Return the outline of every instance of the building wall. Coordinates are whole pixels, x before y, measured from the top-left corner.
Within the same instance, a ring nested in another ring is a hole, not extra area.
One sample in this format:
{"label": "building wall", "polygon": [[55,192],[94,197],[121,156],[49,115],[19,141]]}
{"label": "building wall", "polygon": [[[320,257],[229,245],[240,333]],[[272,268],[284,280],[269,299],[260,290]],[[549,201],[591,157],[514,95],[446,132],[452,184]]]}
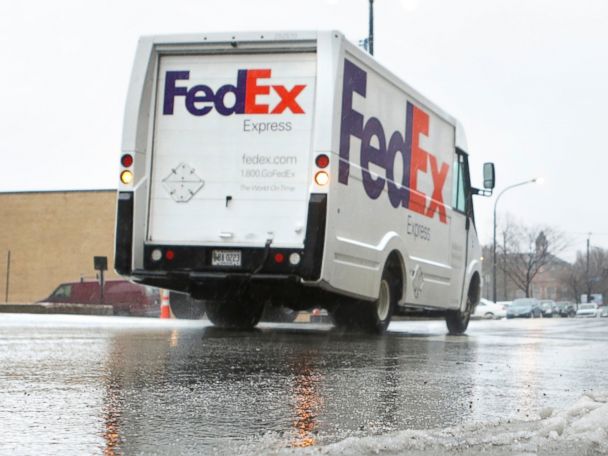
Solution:
{"label": "building wall", "polygon": [[[97,275],[93,265],[93,256],[108,256],[107,278],[115,278],[113,264],[116,194],[114,190],[93,191],[28,192],[20,193],[0,193],[0,302],[19,303],[33,302],[47,297],[61,282],[78,280],[82,277],[93,278]],[[7,272],[7,254],[10,249],[10,276],[8,282],[8,300],[6,300]]]}
{"label": "building wall", "polygon": [[[570,264],[556,257],[554,261],[543,267],[535,277],[531,284],[531,296],[540,299],[551,299],[557,301],[577,301],[568,282],[564,279],[567,275]],[[497,297],[497,301],[509,301],[517,298],[521,298],[525,297],[525,292],[518,288],[505,272],[505,264],[502,255],[497,255],[498,261],[496,271]],[[492,250],[490,246],[483,246],[483,258],[482,269],[483,281],[482,296],[491,300],[493,296],[492,267]]]}

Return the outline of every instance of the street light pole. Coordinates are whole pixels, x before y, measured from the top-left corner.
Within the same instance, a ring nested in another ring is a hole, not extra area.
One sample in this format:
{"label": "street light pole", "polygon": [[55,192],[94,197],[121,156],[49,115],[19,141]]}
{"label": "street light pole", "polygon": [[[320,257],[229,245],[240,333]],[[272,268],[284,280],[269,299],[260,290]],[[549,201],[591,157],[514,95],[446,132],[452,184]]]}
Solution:
{"label": "street light pole", "polygon": [[497,224],[496,219],[497,209],[497,205],[500,198],[506,191],[517,187],[536,182],[538,178],[527,180],[507,187],[500,192],[496,198],[494,205],[493,214],[493,261],[492,270],[493,292],[493,301],[496,302],[497,300],[496,272],[496,236]]}
{"label": "street light pole", "polygon": [[586,252],[586,279],[587,291],[587,302],[591,302],[590,298],[591,296],[591,282],[589,274],[590,270],[590,237],[592,233],[589,233],[588,235],[586,247],[587,247]]}
{"label": "street light pole", "polygon": [[369,52],[373,57],[374,51],[374,32],[373,27],[374,23],[373,10],[373,4],[374,0],[369,0],[369,29],[368,42]]}

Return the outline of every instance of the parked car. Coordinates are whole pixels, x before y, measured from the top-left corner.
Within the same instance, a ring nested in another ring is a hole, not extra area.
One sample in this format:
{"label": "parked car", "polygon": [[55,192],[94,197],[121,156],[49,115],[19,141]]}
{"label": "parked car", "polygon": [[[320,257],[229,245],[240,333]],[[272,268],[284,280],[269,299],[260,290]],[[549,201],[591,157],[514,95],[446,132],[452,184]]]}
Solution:
{"label": "parked car", "polygon": [[512,301],[497,301],[496,303],[499,305],[502,305],[507,311],[508,307],[512,304]]}
{"label": "parked car", "polygon": [[558,314],[562,317],[575,317],[577,308],[576,304],[575,304],[571,302],[566,301],[562,302],[557,302]]}
{"label": "parked car", "polygon": [[608,306],[602,306],[600,311],[599,314],[600,317],[608,317]]}
{"label": "parked car", "polygon": [[326,309],[318,308],[318,307],[311,310],[310,315],[310,322],[313,323],[331,323],[332,321],[331,316]]}
{"label": "parked car", "polygon": [[594,303],[586,303],[584,304],[580,304],[576,313],[576,317],[594,317],[598,316],[599,312],[598,305]]}
{"label": "parked car", "polygon": [[157,288],[135,284],[125,280],[111,280],[105,282],[102,302],[101,289],[99,281],[83,281],[62,283],[46,298],[39,302],[86,304],[101,304],[112,305],[114,315],[158,316],[160,312],[160,294]]}
{"label": "parked car", "polygon": [[547,317],[550,318],[556,315],[557,315],[558,311],[556,303],[552,300],[542,300],[541,299],[540,304],[542,315],[543,317]]}
{"label": "parked car", "polygon": [[516,318],[536,318],[542,316],[542,311],[540,306],[540,302],[534,298],[522,298],[514,300],[507,310],[507,319]]}
{"label": "parked car", "polygon": [[506,317],[507,312],[505,306],[483,298],[481,298],[474,312],[471,317],[473,318],[494,319],[498,319]]}

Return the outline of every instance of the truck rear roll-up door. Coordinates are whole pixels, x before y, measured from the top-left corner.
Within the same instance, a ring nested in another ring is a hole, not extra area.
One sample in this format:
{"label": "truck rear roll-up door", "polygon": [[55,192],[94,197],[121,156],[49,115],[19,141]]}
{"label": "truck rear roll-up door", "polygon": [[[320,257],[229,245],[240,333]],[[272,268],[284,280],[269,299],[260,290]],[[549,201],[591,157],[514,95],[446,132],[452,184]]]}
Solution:
{"label": "truck rear roll-up door", "polygon": [[156,243],[207,245],[263,246],[271,238],[274,246],[303,247],[306,232],[313,110],[315,89],[316,57],[314,53],[283,54],[199,55],[172,55],[160,57],[157,80],[152,163],[148,241]]}

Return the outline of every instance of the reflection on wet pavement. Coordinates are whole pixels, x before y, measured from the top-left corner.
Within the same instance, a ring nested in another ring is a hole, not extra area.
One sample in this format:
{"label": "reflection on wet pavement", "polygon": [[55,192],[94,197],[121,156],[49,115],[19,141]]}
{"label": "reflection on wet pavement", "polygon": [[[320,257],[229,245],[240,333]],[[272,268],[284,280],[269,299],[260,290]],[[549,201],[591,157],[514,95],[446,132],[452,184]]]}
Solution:
{"label": "reflection on wet pavement", "polygon": [[114,456],[120,442],[120,430],[119,426],[120,412],[120,404],[118,403],[116,387],[112,384],[110,379],[110,382],[105,384],[105,395],[102,411],[103,411],[104,427],[103,437],[105,441],[105,446],[103,450],[104,456]]}
{"label": "reflection on wet pavement", "polygon": [[224,331],[211,327],[205,322],[163,322],[141,319],[44,316],[8,316],[0,325],[0,419],[5,429],[0,438],[0,453],[81,454],[231,454],[237,452],[323,445],[351,436],[376,435],[403,429],[430,429],[516,416],[521,417],[546,405],[563,406],[602,381],[608,362],[602,354],[608,340],[608,327],[604,321],[540,320],[529,322],[481,322],[471,327],[468,336],[449,337],[442,322],[399,322],[383,337],[341,334],[323,325],[266,325],[252,332]]}
{"label": "reflection on wet pavement", "polygon": [[304,355],[294,366],[296,374],[294,381],[293,394],[295,401],[295,406],[294,408],[297,419],[293,421],[293,426],[298,433],[291,443],[291,447],[306,447],[314,445],[316,440],[314,436],[317,426],[317,417],[320,411],[322,404],[322,400],[319,394],[318,386],[321,382],[322,378],[320,373],[314,371],[309,360],[308,355]]}

